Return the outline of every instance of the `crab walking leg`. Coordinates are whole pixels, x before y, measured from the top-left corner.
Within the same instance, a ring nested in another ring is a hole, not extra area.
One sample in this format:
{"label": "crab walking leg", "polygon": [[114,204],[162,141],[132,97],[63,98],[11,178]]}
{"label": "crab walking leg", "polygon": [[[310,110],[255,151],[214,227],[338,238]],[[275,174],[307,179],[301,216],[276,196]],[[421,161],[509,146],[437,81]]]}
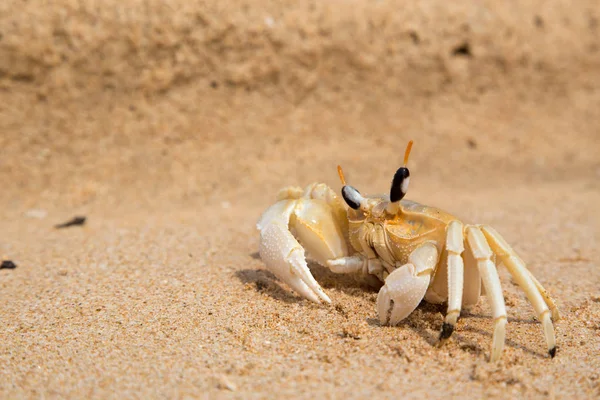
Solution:
{"label": "crab walking leg", "polygon": [[[542,324],[550,356],[554,358],[556,351],[556,345],[554,331],[547,302],[544,298],[545,291],[538,282],[537,284],[523,262],[501,236],[492,228],[488,226],[482,226],[482,231],[493,250],[501,259],[517,283],[523,290],[534,308]],[[551,314],[558,314],[558,310],[547,294],[546,295],[553,309]]]}
{"label": "crab walking leg", "polygon": [[560,320],[560,314],[558,309],[554,302],[554,300],[550,297],[545,289],[541,284],[529,270],[528,272],[536,287],[539,291],[544,300],[550,309],[552,315],[552,319],[555,323]]}
{"label": "crab walking leg", "polygon": [[448,306],[446,316],[440,334],[440,344],[443,344],[452,334],[460,313],[463,299],[464,269],[464,264],[461,255],[464,251],[463,224],[456,220],[449,223],[447,231],[446,243],[448,280]]}
{"label": "crab walking leg", "polygon": [[356,254],[354,255],[326,261],[326,265],[333,273],[343,274],[361,272],[364,274],[376,276],[382,281],[384,280],[383,275],[385,270],[381,261],[377,258],[368,258],[360,254]]}
{"label": "crab walking leg", "polygon": [[491,308],[494,320],[494,329],[490,361],[493,362],[499,359],[503,351],[505,339],[505,327],[507,320],[505,305],[500,281],[495,264],[491,259],[493,255],[492,251],[479,227],[475,226],[468,226],[466,229],[468,242],[474,257],[475,257]]}
{"label": "crab walking leg", "polygon": [[426,242],[417,248],[410,254],[408,263],[401,266],[395,270],[385,279],[385,283],[378,293],[377,302],[377,306],[379,317],[381,324],[396,325],[414,311],[424,297],[430,282],[431,276],[437,264],[439,255],[437,247],[431,242]]}
{"label": "crab walking leg", "polygon": [[326,265],[332,272],[337,273],[351,273],[358,272],[364,269],[368,261],[367,258],[359,254],[354,255],[326,261]]}

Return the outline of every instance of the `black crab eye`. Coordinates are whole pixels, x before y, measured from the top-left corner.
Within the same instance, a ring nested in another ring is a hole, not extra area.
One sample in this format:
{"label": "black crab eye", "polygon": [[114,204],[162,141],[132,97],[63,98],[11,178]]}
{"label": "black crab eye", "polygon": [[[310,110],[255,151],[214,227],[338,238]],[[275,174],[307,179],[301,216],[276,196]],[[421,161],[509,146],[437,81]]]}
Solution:
{"label": "black crab eye", "polygon": [[395,202],[399,201],[405,196],[408,189],[409,182],[410,178],[410,174],[408,168],[404,167],[400,167],[396,172],[393,178],[390,191],[390,201]]}
{"label": "black crab eye", "polygon": [[342,187],[342,195],[344,199],[348,206],[355,210],[359,209],[363,198],[359,191],[351,186],[346,185]]}

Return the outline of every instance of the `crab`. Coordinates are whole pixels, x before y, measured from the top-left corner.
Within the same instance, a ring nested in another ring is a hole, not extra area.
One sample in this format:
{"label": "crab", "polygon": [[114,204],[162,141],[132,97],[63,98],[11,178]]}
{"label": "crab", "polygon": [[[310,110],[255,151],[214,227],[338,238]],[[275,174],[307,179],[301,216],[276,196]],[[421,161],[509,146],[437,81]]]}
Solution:
{"label": "crab", "polygon": [[523,290],[541,322],[550,357],[555,357],[556,349],[553,321],[559,321],[559,312],[554,302],[540,283],[527,268],[523,261],[499,233],[488,225],[466,224],[447,212],[404,199],[411,178],[407,165],[413,141],[409,141],[405,152],[404,163],[394,175],[389,196],[362,196],[358,190],[347,184],[342,169],[338,165],[338,172],[342,185],[341,196],[345,203],[324,183],[313,183],[304,188],[288,187],[280,191],[276,202],[263,213],[257,224],[260,235],[259,253],[268,269],[303,297],[314,302],[332,303],[330,299],[308,269],[307,258],[337,273],[360,273],[382,282],[377,298],[377,312],[382,325],[397,325],[416,309],[422,300],[437,304],[447,303],[447,309],[439,337],[439,345],[445,343],[452,335],[463,307],[474,305],[484,293],[490,305],[493,318],[493,335],[489,360],[493,362],[500,359],[504,348],[507,316],[497,265],[504,264],[514,280]]}

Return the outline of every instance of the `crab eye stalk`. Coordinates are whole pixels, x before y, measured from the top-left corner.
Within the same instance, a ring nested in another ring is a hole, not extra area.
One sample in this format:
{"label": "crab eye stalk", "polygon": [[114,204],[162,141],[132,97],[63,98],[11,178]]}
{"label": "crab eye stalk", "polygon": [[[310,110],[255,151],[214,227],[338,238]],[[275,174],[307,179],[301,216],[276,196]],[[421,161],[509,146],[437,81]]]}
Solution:
{"label": "crab eye stalk", "polygon": [[412,146],[413,142],[411,139],[408,144],[405,152],[404,161],[404,165],[397,170],[393,178],[390,191],[390,204],[387,211],[391,214],[396,214],[399,209],[399,202],[406,194],[408,189],[410,178],[410,173],[407,167],[406,167]]}
{"label": "crab eye stalk", "polygon": [[395,202],[399,201],[406,195],[408,188],[410,179],[410,175],[409,170],[405,167],[400,167],[396,172],[393,178],[390,191],[390,201]]}
{"label": "crab eye stalk", "polygon": [[342,189],[342,196],[349,207],[355,210],[359,209],[361,207],[361,203],[364,201],[364,197],[360,193],[358,190],[351,186],[345,185]]}
{"label": "crab eye stalk", "polygon": [[358,190],[351,186],[346,184],[346,181],[341,166],[338,165],[337,169],[340,180],[343,185],[342,190],[342,196],[349,207],[355,210],[361,208],[361,205],[364,204],[365,199]]}

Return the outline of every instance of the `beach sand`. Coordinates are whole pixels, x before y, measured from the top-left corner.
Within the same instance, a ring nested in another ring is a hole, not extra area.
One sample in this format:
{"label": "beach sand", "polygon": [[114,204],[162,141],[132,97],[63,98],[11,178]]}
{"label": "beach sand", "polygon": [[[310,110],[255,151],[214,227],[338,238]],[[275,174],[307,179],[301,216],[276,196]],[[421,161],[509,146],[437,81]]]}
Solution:
{"label": "beach sand", "polygon": [[[17,269],[0,269],[0,398],[599,398],[600,392],[600,253],[598,246],[600,218],[600,11],[597,1],[532,1],[528,6],[502,2],[382,1],[287,2],[256,0],[208,2],[59,0],[53,5],[6,0],[0,6],[0,258],[15,262]],[[499,272],[509,315],[506,345],[501,362],[488,362],[493,322],[486,298],[464,313],[450,342],[436,347],[445,307],[423,303],[399,327],[380,326],[375,308],[377,292],[350,278],[310,266],[334,304],[318,305],[305,301],[267,271],[258,254],[257,218],[274,202],[279,188],[321,182],[340,190],[335,166],[341,163],[351,184],[366,194],[386,193],[409,140],[414,140],[409,199],[444,209],[468,223],[488,223],[502,233],[557,302],[563,318],[555,324],[558,352],[553,360],[548,357],[541,326],[527,300],[503,267]],[[86,216],[85,225],[59,229],[53,227],[76,216]]]}

